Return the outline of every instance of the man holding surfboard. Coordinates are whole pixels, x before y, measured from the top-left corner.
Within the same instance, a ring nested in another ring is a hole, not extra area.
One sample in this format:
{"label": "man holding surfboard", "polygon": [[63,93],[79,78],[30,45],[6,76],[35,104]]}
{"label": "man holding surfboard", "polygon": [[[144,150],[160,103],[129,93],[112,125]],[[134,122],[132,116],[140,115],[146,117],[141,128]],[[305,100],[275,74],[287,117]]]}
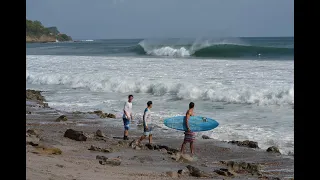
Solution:
{"label": "man holding surfboard", "polygon": [[151,115],[152,101],[148,101],[147,103],[147,107],[144,111],[143,120],[144,133],[143,134],[138,141],[138,144],[140,144],[142,140],[144,140],[148,135],[149,139],[149,144],[153,143],[152,142],[152,132],[151,119]]}
{"label": "man holding surfboard", "polygon": [[129,95],[128,97],[128,101],[126,102],[125,103],[123,111],[124,112],[123,115],[124,131],[124,135],[123,139],[125,140],[129,140],[128,137],[128,132],[129,128],[130,120],[132,121],[133,120],[132,113],[132,105],[133,95]]}
{"label": "man holding surfboard", "polygon": [[190,143],[190,150],[192,155],[194,154],[194,150],[193,143],[195,139],[195,133],[190,130],[189,122],[190,116],[194,116],[194,103],[192,102],[189,103],[189,108],[187,112],[186,113],[185,120],[183,124],[186,130],[184,133],[185,135],[184,140],[181,146],[181,153],[184,153],[184,148],[186,143]]}

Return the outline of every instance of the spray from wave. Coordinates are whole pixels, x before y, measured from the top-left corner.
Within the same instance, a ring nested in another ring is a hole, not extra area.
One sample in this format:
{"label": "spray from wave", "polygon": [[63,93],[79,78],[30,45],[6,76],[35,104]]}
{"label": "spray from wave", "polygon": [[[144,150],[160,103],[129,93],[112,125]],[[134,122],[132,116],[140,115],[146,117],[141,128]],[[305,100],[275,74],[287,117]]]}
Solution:
{"label": "spray from wave", "polygon": [[236,58],[241,57],[281,57],[286,56],[288,57],[293,56],[294,51],[293,46],[289,45],[282,46],[268,45],[252,45],[249,43],[244,42],[238,38],[222,38],[218,39],[212,39],[198,40],[191,42],[178,43],[168,42],[163,41],[159,42],[147,40],[140,41],[136,46],[131,49],[134,53],[156,56],[183,57],[193,56],[196,57],[232,57]]}
{"label": "spray from wave", "polygon": [[220,84],[219,86],[211,85],[201,87],[194,85],[190,85],[190,83],[156,82],[153,81],[147,82],[143,80],[125,80],[121,78],[114,77],[110,78],[105,78],[106,76],[102,74],[94,74],[82,76],[76,75],[50,74],[34,74],[27,72],[26,82],[32,84],[59,85],[67,85],[73,88],[87,88],[95,92],[111,92],[126,93],[130,92],[141,93],[148,93],[157,96],[172,95],[174,100],[191,99],[195,99],[210,100],[218,102],[237,103],[264,105],[294,105],[294,91],[293,87],[277,89],[253,89],[250,87],[244,87],[241,89],[229,88]]}

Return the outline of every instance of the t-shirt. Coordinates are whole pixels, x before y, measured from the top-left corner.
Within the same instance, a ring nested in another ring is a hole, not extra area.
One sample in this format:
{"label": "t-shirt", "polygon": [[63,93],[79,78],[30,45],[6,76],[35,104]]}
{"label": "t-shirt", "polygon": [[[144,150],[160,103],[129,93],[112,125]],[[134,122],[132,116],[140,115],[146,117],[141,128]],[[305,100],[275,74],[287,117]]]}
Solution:
{"label": "t-shirt", "polygon": [[148,127],[150,123],[151,125],[151,113],[150,109],[146,108],[144,112],[144,117],[143,122],[144,128],[147,124]]}
{"label": "t-shirt", "polygon": [[[132,113],[132,102],[125,102],[124,107],[125,108],[122,110],[126,111],[130,116]],[[132,117],[126,117],[126,115],[127,114],[123,113],[123,118],[129,119]]]}

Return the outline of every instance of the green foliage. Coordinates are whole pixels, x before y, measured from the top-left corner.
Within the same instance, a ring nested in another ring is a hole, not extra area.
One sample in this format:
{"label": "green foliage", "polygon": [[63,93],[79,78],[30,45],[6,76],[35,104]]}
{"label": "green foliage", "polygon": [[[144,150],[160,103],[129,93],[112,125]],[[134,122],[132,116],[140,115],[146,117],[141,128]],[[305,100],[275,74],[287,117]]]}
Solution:
{"label": "green foliage", "polygon": [[48,27],[47,29],[52,33],[55,35],[59,34],[60,33],[58,29],[56,28],[58,27]]}
{"label": "green foliage", "polygon": [[56,36],[57,40],[60,41],[69,41],[73,39],[71,37],[66,35],[67,34],[60,34],[60,33],[57,28],[58,27],[47,27],[49,28],[44,27],[40,21],[34,21],[26,19],[26,36],[35,37],[39,37],[43,35],[50,36]]}

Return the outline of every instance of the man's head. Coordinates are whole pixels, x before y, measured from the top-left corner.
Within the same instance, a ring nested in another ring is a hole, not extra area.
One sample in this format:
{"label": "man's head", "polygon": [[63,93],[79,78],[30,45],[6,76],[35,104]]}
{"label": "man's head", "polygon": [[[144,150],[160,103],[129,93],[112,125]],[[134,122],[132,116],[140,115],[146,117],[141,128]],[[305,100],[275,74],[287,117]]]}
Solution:
{"label": "man's head", "polygon": [[133,95],[129,95],[128,98],[128,102],[132,102],[133,98]]}
{"label": "man's head", "polygon": [[190,109],[194,108],[194,104],[195,103],[191,102],[189,104],[189,109]]}
{"label": "man's head", "polygon": [[152,101],[148,101],[147,104],[148,108],[152,108]]}

